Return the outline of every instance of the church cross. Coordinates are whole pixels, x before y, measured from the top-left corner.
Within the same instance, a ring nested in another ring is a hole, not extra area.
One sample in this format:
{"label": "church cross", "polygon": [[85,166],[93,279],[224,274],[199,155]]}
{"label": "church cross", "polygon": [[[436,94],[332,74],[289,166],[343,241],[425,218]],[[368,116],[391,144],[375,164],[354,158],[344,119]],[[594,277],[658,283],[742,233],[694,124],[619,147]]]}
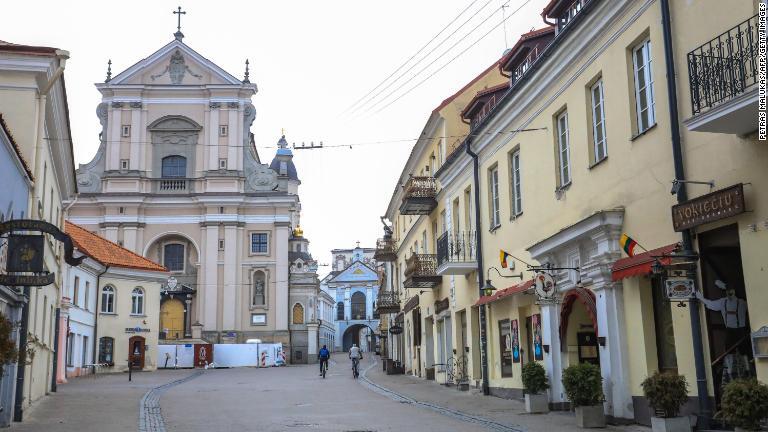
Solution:
{"label": "church cross", "polygon": [[178,10],[179,11],[173,11],[173,14],[177,14],[178,16],[177,27],[177,31],[180,32],[181,32],[180,27],[181,15],[186,14],[186,11],[182,11],[182,9],[179,5]]}

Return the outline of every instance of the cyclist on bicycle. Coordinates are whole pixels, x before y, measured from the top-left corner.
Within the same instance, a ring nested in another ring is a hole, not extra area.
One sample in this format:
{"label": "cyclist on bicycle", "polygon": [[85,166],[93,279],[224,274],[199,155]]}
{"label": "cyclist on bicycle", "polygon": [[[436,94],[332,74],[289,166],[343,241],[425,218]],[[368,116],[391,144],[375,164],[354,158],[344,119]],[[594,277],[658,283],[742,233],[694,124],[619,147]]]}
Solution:
{"label": "cyclist on bicycle", "polygon": [[349,357],[352,361],[353,365],[353,370],[355,377],[357,377],[358,371],[358,366],[359,360],[363,359],[362,352],[359,347],[355,344],[353,344],[349,351]]}
{"label": "cyclist on bicycle", "polygon": [[330,357],[330,351],[328,350],[326,345],[323,345],[318,354],[318,358],[320,362],[320,375],[322,375],[323,369],[324,364],[325,366],[326,371],[328,367],[328,361]]}

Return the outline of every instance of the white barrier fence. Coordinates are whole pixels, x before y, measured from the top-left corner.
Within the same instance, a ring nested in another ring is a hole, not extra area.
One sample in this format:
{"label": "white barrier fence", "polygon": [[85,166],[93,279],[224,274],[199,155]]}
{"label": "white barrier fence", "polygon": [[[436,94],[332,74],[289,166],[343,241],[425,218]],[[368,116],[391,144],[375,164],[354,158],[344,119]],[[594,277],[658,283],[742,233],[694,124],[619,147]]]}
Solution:
{"label": "white barrier fence", "polygon": [[[213,344],[213,363],[208,367],[268,367],[285,365],[285,358],[282,343],[258,343],[256,344]],[[195,366],[194,358],[195,354],[194,344],[179,344],[177,345],[158,345],[158,351],[159,363],[157,368],[191,368]]]}

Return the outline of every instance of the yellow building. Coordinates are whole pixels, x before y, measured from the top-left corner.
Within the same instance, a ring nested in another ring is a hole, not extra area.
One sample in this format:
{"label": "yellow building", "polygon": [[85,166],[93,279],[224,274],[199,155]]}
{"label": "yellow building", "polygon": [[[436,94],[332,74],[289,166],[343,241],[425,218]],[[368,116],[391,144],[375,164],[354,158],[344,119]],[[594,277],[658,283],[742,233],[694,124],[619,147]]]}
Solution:
{"label": "yellow building", "polygon": [[[402,307],[401,313],[392,315],[385,321],[390,327],[397,325],[404,329],[403,333],[390,335],[387,346],[389,358],[408,373],[440,382],[455,381],[455,377],[479,379],[479,362],[471,360],[478,358],[477,334],[479,330],[476,310],[463,306],[470,305],[478,295],[473,229],[471,212],[473,195],[471,183],[451,184],[436,181],[435,175],[449,159],[455,158],[470,126],[462,121],[460,113],[478,92],[491,92],[506,80],[499,72],[497,61],[433,110],[402,172],[386,212],[386,217],[392,224],[392,240],[379,240],[376,259],[385,263],[386,279],[379,296],[386,296],[390,291]],[[438,261],[438,249],[450,242],[468,247],[459,264],[456,259]],[[461,195],[454,199],[457,189]]]}
{"label": "yellow building", "polygon": [[[553,27],[529,33],[500,61],[503,73],[509,77],[509,89],[484,102],[480,93],[461,113],[473,130],[435,174],[440,188],[430,219],[455,234],[454,225],[474,227],[481,238],[482,277],[498,288],[492,296],[478,297],[473,275],[443,277],[438,287],[419,296],[425,332],[420,349],[427,347],[437,306],[452,325],[446,335],[456,347],[464,347],[458,336],[469,335],[469,376],[478,380],[476,311],[486,309],[489,393],[514,398],[522,395],[521,366],[537,360],[545,366],[550,382],[549,398],[554,409],[568,406],[561,382],[563,368],[583,361],[599,364],[604,380],[605,412],[612,420],[648,423],[651,414],[639,383],[656,370],[676,371],[688,377],[690,401],[682,412],[699,413],[701,426],[717,407],[724,382],[742,375],[768,382],[768,361],[753,354],[752,340],[768,322],[768,296],[762,286],[768,236],[768,205],[761,190],[768,186],[768,149],[757,140],[757,2],[671,2],[669,38],[665,39],[664,1],[552,0],[541,14]],[[395,211],[401,196],[409,191],[407,183],[404,191],[397,190],[388,211],[400,240],[395,280],[407,280],[409,252],[433,241],[426,217],[412,222]],[[402,184],[426,162],[418,144],[400,180]],[[686,299],[670,301],[666,286],[687,287],[686,275],[697,288]],[[553,277],[556,295],[534,291],[533,276]],[[479,219],[465,208],[466,187],[479,191]],[[631,259],[622,249],[622,232],[639,242]],[[510,253],[506,270],[499,263],[500,249]],[[477,155],[479,184],[473,183],[473,154]],[[470,333],[463,332],[462,313],[467,313]],[[522,280],[503,279],[523,272]]]}

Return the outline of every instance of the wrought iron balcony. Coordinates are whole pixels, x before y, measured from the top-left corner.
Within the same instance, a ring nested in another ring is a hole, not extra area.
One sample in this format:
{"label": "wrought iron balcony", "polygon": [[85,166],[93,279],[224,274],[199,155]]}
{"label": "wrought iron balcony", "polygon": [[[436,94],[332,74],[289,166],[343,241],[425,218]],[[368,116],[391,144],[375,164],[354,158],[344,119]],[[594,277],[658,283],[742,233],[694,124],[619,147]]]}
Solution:
{"label": "wrought iron balcony", "polygon": [[405,279],[403,283],[404,287],[409,288],[433,288],[441,284],[443,278],[437,274],[437,255],[433,254],[414,254],[406,260],[406,268],[404,273]]}
{"label": "wrought iron balcony", "polygon": [[687,57],[693,118],[685,122],[689,129],[695,131],[746,134],[757,129],[757,118],[758,44],[759,40],[757,14],[688,53]]}
{"label": "wrought iron balcony", "polygon": [[396,294],[389,290],[383,290],[383,289],[378,292],[375,311],[380,314],[391,313],[398,313],[400,310],[400,303],[398,298]]}
{"label": "wrought iron balcony", "polygon": [[395,239],[388,237],[377,239],[376,245],[376,249],[374,253],[374,259],[378,262],[389,262],[396,261],[397,257],[397,248]]}
{"label": "wrought iron balcony", "polygon": [[437,205],[436,197],[437,191],[435,177],[420,176],[418,177],[410,177],[404,187],[404,194],[400,208],[400,213],[404,215],[428,215]]}
{"label": "wrought iron balcony", "polygon": [[438,238],[437,245],[437,275],[464,275],[476,270],[477,265],[476,250],[476,233],[472,231],[453,233],[447,232]]}

